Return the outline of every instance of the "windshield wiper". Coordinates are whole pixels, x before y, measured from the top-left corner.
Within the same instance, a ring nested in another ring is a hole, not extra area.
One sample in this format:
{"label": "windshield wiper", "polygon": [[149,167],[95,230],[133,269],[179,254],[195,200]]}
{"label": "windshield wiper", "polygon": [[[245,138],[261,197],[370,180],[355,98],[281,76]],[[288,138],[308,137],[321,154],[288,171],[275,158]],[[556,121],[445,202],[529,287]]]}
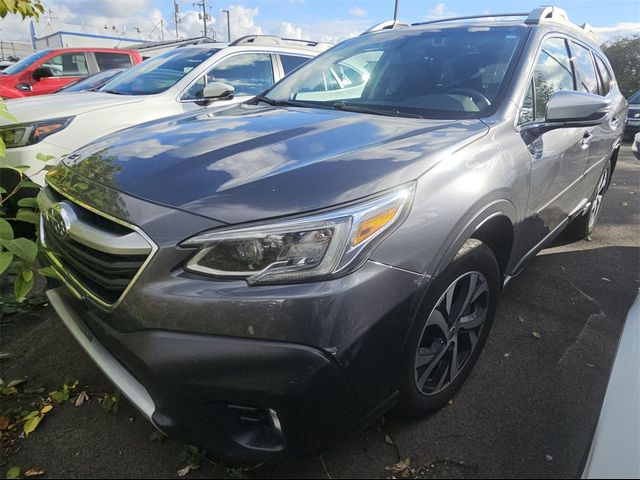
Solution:
{"label": "windshield wiper", "polygon": [[123,93],[113,90],[104,90],[100,89],[102,90],[97,90],[99,91],[112,94],[119,95],[124,95]]}
{"label": "windshield wiper", "polygon": [[391,109],[382,109],[341,102],[337,102],[333,104],[334,109],[361,113],[367,113],[379,115],[399,117],[419,118],[423,119],[424,117],[420,115],[406,112],[400,112],[397,108]]}
{"label": "windshield wiper", "polygon": [[299,101],[293,100],[275,100],[267,97],[263,95],[259,95],[255,97],[249,102],[254,105],[261,101],[268,104],[272,106],[286,106],[308,108],[332,108],[325,105],[308,102]]}

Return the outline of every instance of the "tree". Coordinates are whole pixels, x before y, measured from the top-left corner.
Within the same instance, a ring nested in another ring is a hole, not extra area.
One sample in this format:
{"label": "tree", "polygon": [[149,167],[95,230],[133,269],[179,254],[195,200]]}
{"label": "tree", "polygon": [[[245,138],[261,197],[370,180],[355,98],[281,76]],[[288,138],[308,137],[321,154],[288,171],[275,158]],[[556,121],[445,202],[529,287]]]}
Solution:
{"label": "tree", "polygon": [[37,19],[39,15],[45,12],[45,10],[40,0],[0,0],[0,18],[5,18],[9,14],[17,14],[21,15],[23,19],[29,17]]}
{"label": "tree", "polygon": [[608,58],[612,66],[620,89],[624,95],[628,98],[640,89],[640,34],[624,37],[609,41],[602,45],[602,49]]}

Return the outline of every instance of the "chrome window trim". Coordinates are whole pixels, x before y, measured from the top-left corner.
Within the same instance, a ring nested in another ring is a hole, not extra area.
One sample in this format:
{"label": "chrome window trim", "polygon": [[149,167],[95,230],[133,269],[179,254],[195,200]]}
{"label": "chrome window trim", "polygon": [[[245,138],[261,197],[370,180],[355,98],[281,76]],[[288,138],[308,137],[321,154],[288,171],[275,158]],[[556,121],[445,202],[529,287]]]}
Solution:
{"label": "chrome window trim", "polygon": [[149,244],[151,249],[147,257],[139,269],[118,299],[113,303],[106,302],[89,290],[64,267],[55,254],[47,250],[44,228],[43,217],[41,213],[40,218],[40,227],[39,238],[40,242],[45,248],[46,257],[51,261],[53,267],[61,276],[67,286],[104,308],[111,310],[117,308],[122,302],[128,293],[146,269],[158,250],[157,244],[140,228],[127,222],[101,211],[75,198],[57,187],[51,182],[47,182],[47,185],[61,195],[71,201],[93,213],[132,230],[141,235]]}

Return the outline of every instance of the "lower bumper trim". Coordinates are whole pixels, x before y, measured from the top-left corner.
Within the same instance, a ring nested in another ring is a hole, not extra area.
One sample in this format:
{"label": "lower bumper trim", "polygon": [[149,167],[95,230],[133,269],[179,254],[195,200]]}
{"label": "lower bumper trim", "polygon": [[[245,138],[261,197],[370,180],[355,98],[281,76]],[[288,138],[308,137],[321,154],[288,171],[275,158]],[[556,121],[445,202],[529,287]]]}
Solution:
{"label": "lower bumper trim", "polygon": [[50,303],[67,328],[86,352],[113,384],[117,385],[122,393],[144,416],[148,420],[153,423],[152,416],[156,409],[154,402],[145,387],[132,376],[111,354],[105,347],[100,344],[86,328],[74,309],[69,306],[60,291],[62,287],[46,291]]}

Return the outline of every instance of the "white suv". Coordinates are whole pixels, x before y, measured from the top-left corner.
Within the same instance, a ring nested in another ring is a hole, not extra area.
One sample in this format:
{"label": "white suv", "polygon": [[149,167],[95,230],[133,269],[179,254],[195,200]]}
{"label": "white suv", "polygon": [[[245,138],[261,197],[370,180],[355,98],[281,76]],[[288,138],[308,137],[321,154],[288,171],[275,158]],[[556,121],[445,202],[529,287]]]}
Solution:
{"label": "white suv", "polygon": [[[255,35],[238,39],[230,44],[214,43],[177,48],[147,60],[107,83],[99,91],[49,95],[7,101],[9,110],[18,120],[20,124],[9,124],[0,118],[0,133],[7,147],[6,162],[12,166],[28,166],[24,173],[37,183],[43,184],[42,163],[35,157],[40,153],[58,158],[104,135],[151,120],[193,111],[208,107],[222,107],[241,102],[264,91],[291,71],[330,46],[322,43],[285,39],[269,36]],[[233,86],[234,95],[226,95],[219,87]],[[6,189],[13,175],[3,175],[2,186]]]}

